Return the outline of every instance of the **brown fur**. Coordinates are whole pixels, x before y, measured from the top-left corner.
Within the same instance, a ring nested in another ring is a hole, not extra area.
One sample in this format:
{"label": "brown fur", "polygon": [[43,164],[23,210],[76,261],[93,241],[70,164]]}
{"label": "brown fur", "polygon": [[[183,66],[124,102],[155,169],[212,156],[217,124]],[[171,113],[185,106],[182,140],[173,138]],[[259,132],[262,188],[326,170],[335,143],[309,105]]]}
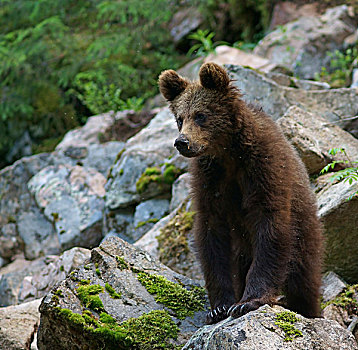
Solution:
{"label": "brown fur", "polygon": [[177,120],[180,133],[175,145],[183,155],[192,158],[191,166],[193,199],[197,213],[194,226],[196,244],[212,309],[208,314],[208,323],[214,323],[230,315],[237,317],[257,308],[265,303],[274,304],[279,294],[285,292],[289,309],[308,317],[320,316],[319,297],[322,245],[321,226],[316,214],[317,210],[314,195],[311,190],[306,170],[294,149],[286,140],[276,123],[262,111],[246,104],[241,98],[241,94],[231,83],[225,70],[216,64],[209,63],[202,66],[199,74],[200,82],[189,82],[173,71],[164,71],[159,78],[160,91],[170,103],[170,107]]}

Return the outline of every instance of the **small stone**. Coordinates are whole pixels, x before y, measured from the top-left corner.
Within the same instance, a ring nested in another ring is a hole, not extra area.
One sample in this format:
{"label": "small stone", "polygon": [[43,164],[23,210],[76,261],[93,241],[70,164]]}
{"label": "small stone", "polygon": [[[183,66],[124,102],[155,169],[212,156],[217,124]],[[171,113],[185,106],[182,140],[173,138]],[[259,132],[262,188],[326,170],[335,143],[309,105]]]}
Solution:
{"label": "small stone", "polygon": [[347,286],[347,284],[335,273],[331,271],[329,271],[323,276],[322,281],[322,288],[321,286],[322,294],[322,301],[325,302],[335,299]]}

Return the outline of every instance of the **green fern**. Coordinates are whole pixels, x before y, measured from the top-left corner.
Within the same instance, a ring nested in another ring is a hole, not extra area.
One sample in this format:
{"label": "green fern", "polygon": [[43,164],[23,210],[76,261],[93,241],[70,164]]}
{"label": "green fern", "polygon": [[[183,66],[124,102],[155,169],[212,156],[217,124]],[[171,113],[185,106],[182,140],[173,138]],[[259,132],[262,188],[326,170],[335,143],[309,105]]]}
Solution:
{"label": "green fern", "polygon": [[[348,182],[351,187],[355,182],[358,182],[358,166],[357,168],[358,161],[352,161],[347,154],[344,148],[333,148],[329,150],[329,154],[333,156],[337,155],[338,153],[342,153],[346,159],[333,161],[325,166],[320,172],[322,174],[326,173],[334,169],[337,164],[342,164],[350,166],[334,173],[330,178],[331,182],[338,181]],[[358,194],[358,190],[349,196],[347,200],[350,200]]]}

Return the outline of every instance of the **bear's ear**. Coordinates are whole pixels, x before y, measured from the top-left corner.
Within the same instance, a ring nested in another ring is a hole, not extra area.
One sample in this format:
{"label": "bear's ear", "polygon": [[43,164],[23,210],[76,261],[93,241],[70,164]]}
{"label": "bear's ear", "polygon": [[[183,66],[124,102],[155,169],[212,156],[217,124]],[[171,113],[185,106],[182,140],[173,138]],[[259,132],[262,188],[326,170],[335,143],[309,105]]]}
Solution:
{"label": "bear's ear", "polygon": [[176,97],[184,91],[188,85],[188,81],[184,79],[177,73],[173,70],[166,70],[161,73],[158,80],[159,86],[160,91],[164,98],[169,101],[173,101]]}
{"label": "bear's ear", "polygon": [[230,82],[230,78],[224,68],[223,68],[217,64],[213,63],[207,63],[202,65],[199,72],[200,82],[203,87],[210,89],[227,90]]}

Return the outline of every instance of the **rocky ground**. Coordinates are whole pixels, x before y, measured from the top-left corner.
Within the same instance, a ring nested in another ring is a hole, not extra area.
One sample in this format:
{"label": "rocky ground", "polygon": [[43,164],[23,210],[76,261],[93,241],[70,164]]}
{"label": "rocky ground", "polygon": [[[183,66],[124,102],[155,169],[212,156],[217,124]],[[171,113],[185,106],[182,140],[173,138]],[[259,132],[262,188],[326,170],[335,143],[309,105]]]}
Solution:
{"label": "rocky ground", "polygon": [[358,329],[357,322],[358,284],[358,197],[348,198],[358,190],[358,183],[331,181],[331,174],[320,175],[320,169],[342,157],[328,153],[330,148],[345,148],[347,156],[353,160],[358,160],[358,96],[356,88],[331,88],[328,84],[311,80],[326,62],[328,52],[357,40],[357,26],[351,9],[344,5],[313,16],[304,16],[277,28],[266,36],[251,54],[225,46],[217,46],[216,53],[190,63],[181,70],[183,75],[194,79],[203,60],[224,64],[247,101],[260,104],[277,122],[299,153],[309,172],[317,195],[320,216],[324,224],[326,242],[325,269],[330,272],[323,279],[323,319],[309,320],[278,307],[264,307],[237,320],[229,319],[216,325],[203,327],[205,310],[208,306],[200,270],[196,261],[191,239],[193,216],[189,195],[188,161],[177,153],[172,143],[178,134],[173,117],[160,96],[151,101],[149,109],[140,116],[146,123],[127,123],[140,117],[128,111],[90,117],[85,126],[68,133],[53,153],[35,155],[21,159],[0,171],[0,349],[81,349],[120,348],[159,349],[185,345],[184,349],[255,349],[259,348],[288,349],[357,349]]}

